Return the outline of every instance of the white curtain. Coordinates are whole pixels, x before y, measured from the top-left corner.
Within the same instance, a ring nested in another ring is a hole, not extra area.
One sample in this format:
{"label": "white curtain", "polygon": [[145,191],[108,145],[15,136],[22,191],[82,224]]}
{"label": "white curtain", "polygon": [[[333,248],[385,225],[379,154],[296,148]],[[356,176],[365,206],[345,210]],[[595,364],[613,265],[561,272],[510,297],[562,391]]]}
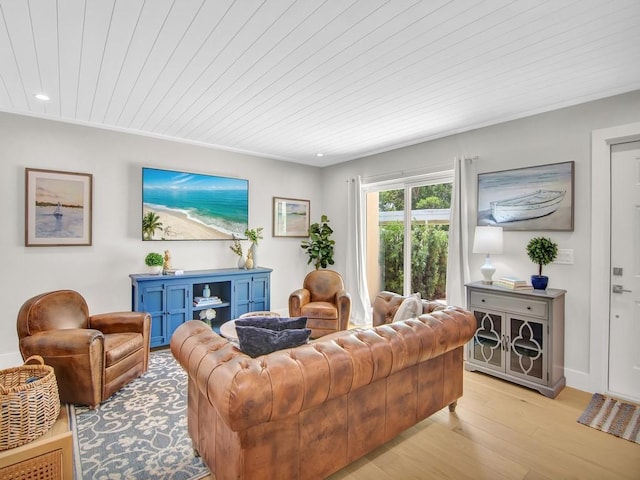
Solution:
{"label": "white curtain", "polygon": [[351,309],[351,323],[358,325],[366,325],[372,322],[371,304],[367,287],[365,241],[365,226],[361,185],[361,176],[348,179],[348,202],[347,207],[348,217],[346,268],[346,287],[351,295],[352,304]]}
{"label": "white curtain", "polygon": [[467,197],[468,189],[468,160],[457,156],[454,161],[454,178],[451,203],[451,212],[449,232],[446,296],[448,304],[462,307],[466,306],[465,289],[464,284],[470,281],[468,246],[468,218],[467,209],[468,201]]}

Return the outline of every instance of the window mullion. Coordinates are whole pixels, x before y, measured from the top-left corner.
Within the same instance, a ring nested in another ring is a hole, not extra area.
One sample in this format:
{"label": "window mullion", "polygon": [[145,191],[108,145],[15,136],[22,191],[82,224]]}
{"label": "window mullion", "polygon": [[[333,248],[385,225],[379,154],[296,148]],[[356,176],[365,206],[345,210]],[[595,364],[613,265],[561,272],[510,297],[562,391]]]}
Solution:
{"label": "window mullion", "polygon": [[411,281],[412,269],[411,260],[412,254],[411,250],[412,246],[411,228],[412,224],[412,212],[411,191],[411,187],[405,185],[404,190],[404,270],[404,278],[403,287],[405,296],[411,294]]}

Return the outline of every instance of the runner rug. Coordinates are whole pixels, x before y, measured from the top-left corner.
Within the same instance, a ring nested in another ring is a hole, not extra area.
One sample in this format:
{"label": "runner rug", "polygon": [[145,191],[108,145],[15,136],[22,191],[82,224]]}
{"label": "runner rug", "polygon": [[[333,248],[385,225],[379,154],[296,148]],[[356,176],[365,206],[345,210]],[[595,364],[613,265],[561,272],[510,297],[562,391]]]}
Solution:
{"label": "runner rug", "polygon": [[577,420],[580,423],[596,429],[600,430],[636,443],[640,443],[640,406],[627,403],[597,393],[593,395],[590,403],[584,412]]}
{"label": "runner rug", "polygon": [[148,372],[130,383],[94,410],[80,406],[71,407],[71,419],[74,435],[74,447],[76,479],[88,480],[95,479],[132,479],[191,480],[200,479],[210,473],[200,458],[194,456],[192,444],[187,432],[186,414],[187,396],[187,376],[168,350],[151,352]]}

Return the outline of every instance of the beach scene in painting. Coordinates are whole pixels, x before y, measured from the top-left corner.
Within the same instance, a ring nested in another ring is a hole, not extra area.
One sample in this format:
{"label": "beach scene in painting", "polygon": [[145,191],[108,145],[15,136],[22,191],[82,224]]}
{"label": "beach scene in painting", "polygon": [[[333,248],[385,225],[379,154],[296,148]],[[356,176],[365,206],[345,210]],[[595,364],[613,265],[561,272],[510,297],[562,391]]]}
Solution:
{"label": "beach scene in painting", "polygon": [[573,228],[572,217],[573,213],[572,202],[573,161],[556,164],[539,166],[478,175],[478,225],[499,225],[508,230],[569,230]]}
{"label": "beach scene in painting", "polygon": [[148,238],[142,238],[151,240],[196,240],[244,238],[244,232],[248,225],[248,184],[247,180],[148,168],[143,168],[143,213],[143,218],[150,213],[156,214],[158,226]]}
{"label": "beach scene in painting", "polygon": [[85,212],[83,203],[85,198],[84,183],[79,181],[48,178],[37,178],[35,185],[35,227],[34,236],[41,239],[52,238],[70,239],[84,237],[84,228]]}
{"label": "beach scene in painting", "polygon": [[285,234],[289,236],[308,236],[308,227],[309,223],[308,216],[309,215],[307,203],[302,203],[298,201],[292,201],[280,200],[278,203],[278,210],[276,213],[276,231],[281,234]]}

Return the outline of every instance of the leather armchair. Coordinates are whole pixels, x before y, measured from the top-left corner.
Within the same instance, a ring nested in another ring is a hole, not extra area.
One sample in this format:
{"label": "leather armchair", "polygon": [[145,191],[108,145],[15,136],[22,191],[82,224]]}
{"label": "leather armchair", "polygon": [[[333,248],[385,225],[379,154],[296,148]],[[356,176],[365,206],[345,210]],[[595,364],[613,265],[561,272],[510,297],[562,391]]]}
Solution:
{"label": "leather armchair", "polygon": [[61,402],[85,405],[94,408],[132,380],[148,370],[151,317],[145,312],[120,312],[90,315],[84,298],[77,292],[70,290],[60,290],[41,294],[33,297],[25,302],[18,313],[17,324],[20,351],[23,359],[36,354],[42,356],[46,364],[54,367]]}
{"label": "leather armchair", "polygon": [[311,272],[305,277],[302,288],[295,291],[289,296],[289,315],[293,317],[304,316],[308,318],[306,326],[312,330],[311,338],[318,338],[327,334],[347,329],[350,317],[351,303],[350,295],[344,288],[344,283],[340,273],[330,270],[316,270]]}

